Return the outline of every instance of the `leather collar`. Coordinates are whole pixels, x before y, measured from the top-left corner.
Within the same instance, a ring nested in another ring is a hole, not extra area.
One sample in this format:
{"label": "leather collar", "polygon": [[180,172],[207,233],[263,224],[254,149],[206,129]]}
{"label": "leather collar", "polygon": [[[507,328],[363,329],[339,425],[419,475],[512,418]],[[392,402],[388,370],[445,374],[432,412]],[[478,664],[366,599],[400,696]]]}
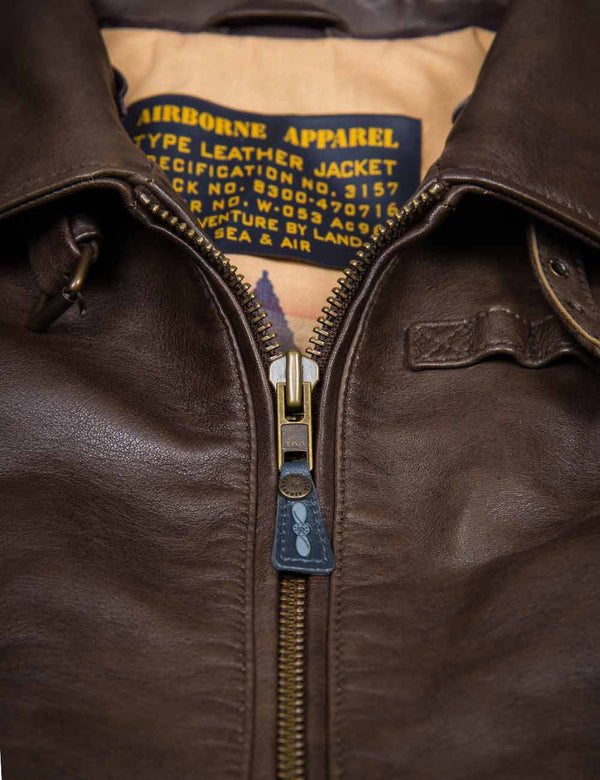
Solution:
{"label": "leather collar", "polygon": [[447,181],[471,183],[525,205],[541,216],[595,241],[600,240],[600,105],[598,98],[600,67],[597,49],[600,38],[600,4],[595,0],[547,0],[542,4],[534,0],[514,0],[481,69],[473,94],[460,113],[448,138],[442,155],[426,177],[429,182],[437,176]]}
{"label": "leather collar", "polygon": [[148,180],[158,175],[166,182],[159,170],[153,168],[122,127],[115,95],[115,79],[92,8],[86,0],[66,0],[56,3],[25,0],[19,3],[8,3],[3,6],[0,27],[0,67],[5,75],[0,81],[0,136],[2,143],[0,154],[0,213],[9,212],[35,202],[49,194],[58,195],[78,183],[109,177],[130,180]]}
{"label": "leather collar", "polygon": [[256,32],[262,35],[298,35],[315,37],[345,35],[362,38],[388,38],[430,35],[471,26],[477,26],[496,30],[510,0],[203,0],[199,2],[190,0],[125,0],[93,0],[99,18],[104,26],[159,28],[189,32],[210,31],[246,34]]}
{"label": "leather collar", "polygon": [[[508,197],[592,240],[600,240],[600,102],[597,98],[600,69],[596,43],[600,38],[600,4],[595,0],[545,0],[542,14],[538,0],[514,0],[486,59],[472,96],[458,116],[441,157],[426,177],[426,183],[436,178],[476,185],[504,197]],[[0,49],[5,77],[0,83],[0,129],[2,138],[0,212],[5,213],[81,183],[106,177],[157,184],[174,197],[165,175],[147,160],[121,126],[115,93],[115,80],[91,5],[80,0],[56,3],[23,2],[5,4],[0,32]]]}

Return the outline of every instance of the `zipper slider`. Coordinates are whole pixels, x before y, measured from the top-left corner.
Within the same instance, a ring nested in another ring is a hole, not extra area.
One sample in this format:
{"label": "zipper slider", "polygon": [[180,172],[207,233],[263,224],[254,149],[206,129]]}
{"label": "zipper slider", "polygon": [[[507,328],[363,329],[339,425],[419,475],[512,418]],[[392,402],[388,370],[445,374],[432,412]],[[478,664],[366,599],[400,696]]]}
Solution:
{"label": "zipper slider", "polygon": [[324,524],[318,499],[311,473],[313,466],[311,393],[320,376],[317,363],[296,350],[290,350],[270,364],[269,379],[275,390],[276,398],[279,481],[276,524],[272,555],[273,567],[279,571],[307,574],[330,574],[334,567],[333,554]]}

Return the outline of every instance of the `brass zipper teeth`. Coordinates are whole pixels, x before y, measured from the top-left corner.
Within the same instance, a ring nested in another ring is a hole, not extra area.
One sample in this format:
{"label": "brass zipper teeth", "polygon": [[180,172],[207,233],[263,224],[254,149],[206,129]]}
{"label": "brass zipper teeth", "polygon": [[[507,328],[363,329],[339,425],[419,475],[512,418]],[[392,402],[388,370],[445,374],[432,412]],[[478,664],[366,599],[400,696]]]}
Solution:
{"label": "brass zipper teeth", "polygon": [[[306,780],[305,638],[307,615],[306,593],[307,579],[300,575],[286,574],[280,576],[277,724],[277,780]],[[313,335],[309,340],[312,346],[306,350],[323,368],[344,316],[360,287],[369,268],[377,256],[419,219],[436,202],[440,200],[446,189],[445,185],[435,183],[410,201],[365,243],[346,267],[323,308]]]}
{"label": "brass zipper teeth", "polygon": [[[313,328],[314,335],[309,338],[310,345],[306,350],[306,354],[316,359],[322,369],[325,364],[331,347],[343,321],[343,316],[353,301],[372,263],[391,243],[405,232],[436,202],[440,200],[446,189],[446,185],[436,182],[410,200],[400,211],[375,230],[342,271],[342,275],[326,300],[328,304],[322,307],[322,315],[317,318],[319,324]],[[223,252],[189,220],[183,219],[164,206],[158,198],[143,188],[138,188],[139,201],[159,221],[168,226],[196,250],[215,269],[236,295],[253,331],[266,364],[282,356],[276,333],[271,323],[265,319],[268,315],[262,304],[251,290],[251,286]]]}
{"label": "brass zipper teeth", "polygon": [[323,316],[318,317],[319,325],[313,328],[314,335],[309,338],[310,345],[306,351],[323,368],[341,325],[345,313],[354,299],[368,270],[374,261],[393,241],[402,235],[423,216],[426,211],[435,203],[439,201],[446,190],[446,185],[436,182],[415,196],[398,212],[375,231],[356,253],[354,257],[343,270],[337,286],[332,289],[331,294],[327,299],[327,305],[322,308]]}
{"label": "brass zipper teeth", "polygon": [[215,269],[237,297],[258,343],[263,358],[267,364],[282,355],[277,337],[271,323],[266,319],[268,314],[254,293],[250,290],[251,286],[237,268],[216,246],[213,242],[196,227],[191,221],[183,219],[168,209],[152,194],[143,188],[138,188],[137,192],[141,203],[157,221],[162,222],[194,248]]}
{"label": "brass zipper teeth", "polygon": [[[305,650],[307,577],[302,575],[284,574],[280,576],[278,649],[277,744],[277,780],[306,780],[305,692]],[[343,271],[317,320],[306,353],[315,359],[323,369],[347,311],[355,298],[371,265],[384,250],[419,220],[443,195],[447,188],[445,184],[435,183],[409,201],[400,211],[372,233]],[[143,188],[138,188],[139,201],[156,219],[169,227],[197,251],[215,269],[236,295],[253,332],[266,365],[283,355],[266,311],[238,269],[192,221],[183,219],[168,209],[152,194]]]}
{"label": "brass zipper teeth", "polygon": [[305,739],[305,639],[307,577],[301,575],[283,574],[280,578],[280,593],[278,645],[277,746],[277,780],[304,780],[306,768],[305,763],[306,752]]}

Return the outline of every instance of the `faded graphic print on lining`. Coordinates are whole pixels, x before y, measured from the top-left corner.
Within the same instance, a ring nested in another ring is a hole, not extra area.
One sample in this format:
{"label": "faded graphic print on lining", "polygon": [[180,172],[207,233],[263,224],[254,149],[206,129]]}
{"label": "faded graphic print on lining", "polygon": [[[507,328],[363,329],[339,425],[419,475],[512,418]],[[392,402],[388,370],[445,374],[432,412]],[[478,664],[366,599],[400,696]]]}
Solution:
{"label": "faded graphic print on lining", "polygon": [[261,277],[258,279],[253,289],[264,308],[268,313],[268,317],[272,324],[278,340],[283,350],[298,349],[295,343],[293,332],[289,326],[285,315],[281,307],[280,302],[270,278],[267,270],[263,270]]}

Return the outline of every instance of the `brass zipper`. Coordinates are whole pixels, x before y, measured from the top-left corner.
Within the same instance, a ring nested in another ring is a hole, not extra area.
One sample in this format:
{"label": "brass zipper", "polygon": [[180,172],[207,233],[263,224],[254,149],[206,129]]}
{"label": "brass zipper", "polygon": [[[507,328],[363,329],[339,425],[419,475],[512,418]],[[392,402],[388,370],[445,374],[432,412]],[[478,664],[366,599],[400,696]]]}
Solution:
{"label": "brass zipper", "polygon": [[[280,571],[278,630],[277,744],[277,780],[306,780],[306,713],[305,648],[308,576],[315,574],[329,574],[333,568],[333,559],[326,532],[323,527],[316,491],[310,472],[312,468],[312,442],[310,392],[326,364],[346,314],[361,287],[371,265],[391,244],[424,216],[444,195],[448,186],[436,181],[407,202],[400,211],[376,229],[345,268],[322,309],[305,355],[292,351],[283,355],[267,313],[237,268],[194,223],[193,216],[183,219],[164,206],[159,199],[143,186],[137,189],[139,200],[154,218],[190,244],[220,275],[236,295],[254,334],[274,388],[276,397],[279,474],[278,506],[272,564]],[[306,564],[302,559],[308,543],[309,551],[305,559],[313,557],[316,537],[320,539],[317,564]],[[308,517],[303,505],[317,507]],[[309,381],[303,382],[303,367]]]}
{"label": "brass zipper", "polygon": [[[447,188],[444,183],[436,182],[416,195],[382,225],[377,227],[342,271],[342,275],[326,300],[305,353],[314,358],[323,370],[345,314],[360,288],[368,269],[384,250],[422,217],[443,195]],[[267,366],[273,360],[282,356],[276,334],[265,310],[248,283],[238,269],[199,228],[190,214],[185,220],[166,207],[158,198],[142,185],[136,189],[140,204],[158,221],[193,247],[220,275],[236,295],[249,322]]]}
{"label": "brass zipper", "polygon": [[309,575],[329,575],[334,568],[333,553],[323,521],[316,489],[311,474],[313,466],[311,391],[319,378],[319,369],[315,361],[293,349],[270,364],[269,378],[276,395],[278,460],[279,475],[276,518],[272,557],[273,568],[281,572],[278,643],[277,744],[277,780],[304,780],[306,744],[305,731],[305,645],[307,582]]}
{"label": "brass zipper", "polygon": [[324,367],[346,312],[361,286],[368,269],[390,244],[402,235],[424,215],[434,204],[440,200],[448,186],[439,182],[435,182],[408,201],[397,213],[375,229],[369,239],[362,245],[348,265],[343,270],[337,286],[333,288],[325,306],[322,307],[322,314],[317,318],[318,324],[313,330],[314,335],[309,338],[310,345],[307,349],[307,354],[315,358],[322,370]]}
{"label": "brass zipper", "polygon": [[141,186],[136,189],[139,202],[154,218],[191,246],[214,268],[235,294],[249,323],[266,364],[281,355],[280,346],[266,311],[251,289],[251,284],[245,281],[244,275],[238,272],[238,269],[195,224],[192,217],[183,219],[165,206],[158,198],[145,188]]}
{"label": "brass zipper", "polygon": [[304,780],[306,773],[305,696],[305,648],[307,576],[282,574],[280,578],[278,644],[277,705],[277,780]]}

